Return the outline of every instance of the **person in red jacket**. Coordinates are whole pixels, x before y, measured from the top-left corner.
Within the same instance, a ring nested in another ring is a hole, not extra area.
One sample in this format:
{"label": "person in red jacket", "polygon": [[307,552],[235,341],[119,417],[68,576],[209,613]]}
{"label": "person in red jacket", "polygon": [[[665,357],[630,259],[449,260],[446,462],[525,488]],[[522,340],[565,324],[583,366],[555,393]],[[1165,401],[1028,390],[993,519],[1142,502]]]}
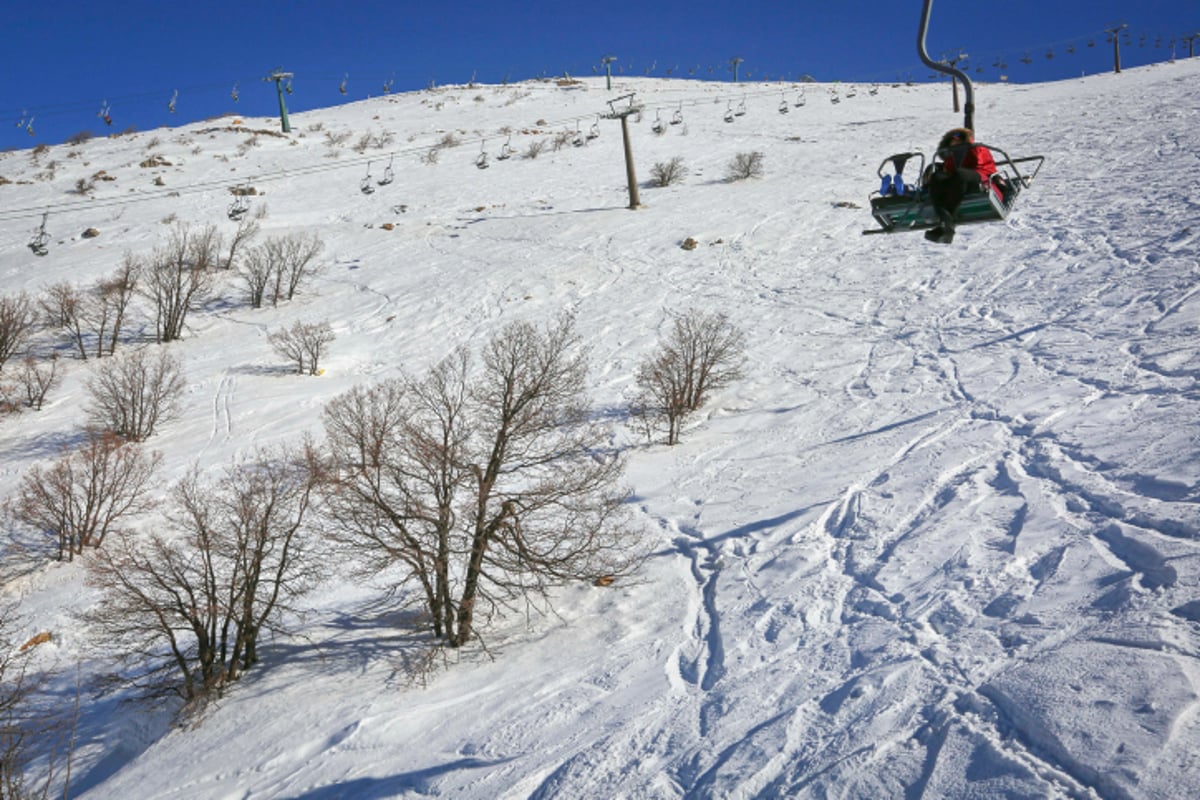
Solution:
{"label": "person in red jacket", "polygon": [[955,232],[955,215],[964,196],[973,192],[993,190],[991,179],[997,170],[989,149],[974,143],[973,131],[967,128],[955,128],[946,133],[940,141],[938,153],[942,158],[941,169],[933,171],[926,183],[931,201],[940,221],[940,225],[925,232],[925,239],[941,243],[952,243]]}

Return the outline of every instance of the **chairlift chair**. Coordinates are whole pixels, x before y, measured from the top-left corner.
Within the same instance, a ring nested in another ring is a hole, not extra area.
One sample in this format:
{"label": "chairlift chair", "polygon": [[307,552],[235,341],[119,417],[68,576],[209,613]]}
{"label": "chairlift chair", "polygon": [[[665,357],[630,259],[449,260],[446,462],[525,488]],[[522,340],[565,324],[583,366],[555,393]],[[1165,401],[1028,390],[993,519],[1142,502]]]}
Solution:
{"label": "chairlift chair", "polygon": [[374,193],[375,189],[374,184],[373,186],[370,170],[370,162],[368,162],[366,174],[360,182],[360,190],[362,194],[367,195]]}
{"label": "chairlift chair", "polygon": [[588,140],[594,140],[600,136],[599,119],[598,115],[596,121],[594,121],[588,132],[587,137]]}
{"label": "chairlift chair", "polygon": [[508,139],[502,146],[497,156],[497,160],[506,160],[512,157],[514,151],[511,145],[511,134],[509,134]]}
{"label": "chairlift chair", "polygon": [[394,171],[393,169],[394,155],[390,157],[389,162],[383,173],[382,177],[377,182],[379,186],[383,186],[388,185],[394,181]]}
{"label": "chairlift chair", "polygon": [[740,102],[738,107],[735,112],[735,116],[744,116],[746,113],[746,108],[745,97]]}
{"label": "chairlift chair", "polygon": [[575,147],[580,147],[586,145],[587,140],[581,130],[579,121],[577,121],[577,127],[572,142]]}
{"label": "chairlift chair", "polygon": [[794,104],[796,108],[797,107],[803,107],[806,103],[806,94],[804,89],[801,89]]}
{"label": "chairlift chair", "polygon": [[488,155],[484,149],[486,142],[481,142],[481,151],[475,161],[475,165],[480,169],[485,169],[489,167]]}
{"label": "chairlift chair", "polygon": [[[919,152],[906,152],[884,158],[876,172],[881,186],[869,195],[872,216],[879,224],[878,228],[862,231],[871,234],[923,230],[937,226],[940,222],[925,184],[927,174],[938,169],[947,153],[937,152],[928,171],[924,154]],[[1001,148],[977,141],[975,147],[984,147],[991,153],[997,169],[990,186],[964,197],[956,213],[957,224],[993,222],[1007,219],[1020,193],[1032,184],[1044,162],[1044,156],[1038,155],[1013,158]],[[917,39],[918,53],[925,65],[956,78],[964,85],[965,95],[963,127],[974,130],[974,95],[972,83],[967,75],[951,65],[934,63],[929,57],[925,47],[932,0],[925,0]],[[917,180],[910,185],[903,177],[905,167],[914,159],[918,162]]]}
{"label": "chairlift chair", "polygon": [[674,126],[674,125],[678,125],[683,122],[682,107],[682,101],[679,107],[673,114],[670,124]]}
{"label": "chairlift chair", "polygon": [[241,219],[246,213],[250,207],[242,186],[238,186],[233,191],[234,199],[227,211],[227,215],[230,220],[237,221]]}
{"label": "chairlift chair", "polygon": [[726,123],[730,123],[734,122],[735,118],[735,114],[730,100],[723,118]]}
{"label": "chairlift chair", "polygon": [[780,114],[786,114],[790,112],[790,107],[787,101],[785,95],[781,100],[778,110]]}
{"label": "chairlift chair", "polygon": [[44,212],[41,224],[28,245],[32,252],[38,256],[45,256],[48,252],[48,246],[49,236],[46,230],[46,223],[48,216],[48,212]]}
{"label": "chairlift chair", "polygon": [[665,125],[661,119],[660,112],[656,110],[656,118],[652,126],[652,130],[657,134],[662,134],[665,130]]}

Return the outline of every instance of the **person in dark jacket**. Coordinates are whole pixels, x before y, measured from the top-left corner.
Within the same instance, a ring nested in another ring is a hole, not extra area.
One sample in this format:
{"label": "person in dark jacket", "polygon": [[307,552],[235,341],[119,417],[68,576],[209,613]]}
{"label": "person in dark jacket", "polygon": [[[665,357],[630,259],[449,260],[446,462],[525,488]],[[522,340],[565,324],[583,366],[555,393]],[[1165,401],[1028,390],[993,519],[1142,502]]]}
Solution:
{"label": "person in dark jacket", "polygon": [[936,166],[926,182],[931,201],[940,221],[939,225],[925,232],[925,239],[939,243],[952,243],[955,233],[955,215],[964,196],[973,192],[995,190],[991,180],[997,169],[989,149],[974,143],[973,131],[967,128],[956,128],[947,132],[940,141],[938,153],[943,159],[939,170]]}

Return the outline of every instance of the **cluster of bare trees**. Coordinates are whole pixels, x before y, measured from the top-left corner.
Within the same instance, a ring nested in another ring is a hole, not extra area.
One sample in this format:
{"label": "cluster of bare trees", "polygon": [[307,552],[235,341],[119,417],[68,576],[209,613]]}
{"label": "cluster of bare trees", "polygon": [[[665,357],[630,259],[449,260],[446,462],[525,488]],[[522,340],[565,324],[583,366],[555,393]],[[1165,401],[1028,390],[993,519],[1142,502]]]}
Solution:
{"label": "cluster of bare trees", "polygon": [[306,591],[319,576],[323,560],[315,557],[317,538],[309,524],[317,475],[311,451],[258,452],[252,459],[229,467],[221,477],[207,482],[196,471],[173,487],[164,528],[140,537],[119,533],[88,562],[90,579],[105,592],[105,601],[88,613],[86,619],[132,677],[127,679],[150,696],[174,695],[191,704],[217,695],[260,659],[258,647],[262,634],[275,629],[291,601]]}
{"label": "cluster of bare trees", "polygon": [[248,251],[245,255],[240,273],[246,288],[246,297],[252,308],[261,308],[265,301],[277,306],[280,301],[291,300],[301,285],[315,274],[318,264],[316,258],[324,248],[324,243],[315,234],[307,236],[295,235],[269,238],[261,245]]}
{"label": "cluster of bare trees", "polygon": [[86,360],[90,352],[97,358],[114,353],[127,323],[128,312],[139,283],[142,265],[130,254],[126,254],[121,264],[113,274],[86,287],[64,282],[52,285],[45,290],[39,302],[49,326],[62,332],[73,344],[81,359]]}
{"label": "cluster of bare trees", "polygon": [[148,453],[138,446],[108,432],[88,432],[81,446],[64,452],[46,468],[36,464],[24,475],[15,494],[4,503],[4,515],[10,523],[22,526],[35,536],[44,536],[59,560],[72,560],[87,547],[97,547],[128,518],[146,510],[151,479],[161,459],[160,455]]}
{"label": "cluster of bare trees", "polygon": [[476,356],[461,348],[419,377],[408,376],[348,391],[326,405],[326,445],[257,453],[209,481],[195,471],[174,486],[154,528],[135,532],[126,524],[146,509],[150,480],[159,460],[122,436],[95,434],[49,467],[32,469],[5,508],[11,526],[42,535],[64,560],[86,552],[89,578],[105,595],[86,617],[92,633],[119,662],[124,679],[150,696],[174,696],[191,705],[217,695],[259,661],[261,636],[279,626],[283,614],[321,577],[332,547],[348,555],[362,574],[400,571],[399,593],[416,597],[426,612],[433,643],[457,648],[474,639],[497,611],[546,602],[551,587],[573,580],[602,582],[633,569],[645,554],[627,518],[621,479],[623,464],[591,412],[585,392],[587,354],[569,316],[543,328],[520,322],[503,329]]}
{"label": "cluster of bare trees", "polygon": [[155,249],[142,266],[142,292],[151,302],[154,308],[156,342],[165,343],[181,338],[188,314],[210,297],[215,282],[215,269],[220,262],[221,238],[214,224],[195,230],[185,223],[177,223],[172,229],[166,244]]}
{"label": "cluster of bare trees", "polygon": [[[35,302],[24,292],[0,298],[0,369],[19,356],[21,366],[0,375],[0,413],[12,413],[23,408],[40,409],[50,391],[62,377],[58,350],[51,350],[48,357],[37,357],[31,344],[42,327],[54,333],[83,360],[115,356],[119,344],[129,335],[132,303],[139,297],[147,303],[153,320],[155,341],[166,344],[182,337],[189,317],[213,296],[222,272],[236,270],[247,287],[247,298],[253,307],[292,299],[319,269],[317,258],[325,246],[316,235],[293,235],[268,239],[262,246],[247,251],[247,244],[259,233],[261,213],[241,218],[228,244],[213,224],[198,228],[176,221],[165,242],[146,257],[128,253],[114,273],[88,286],[62,282],[47,287]],[[317,364],[333,337],[326,325],[280,332],[272,343],[284,356],[296,362],[300,371],[317,372]],[[93,389],[103,389],[103,379],[93,382]],[[150,432],[130,434],[143,439]],[[121,424],[111,428],[124,434]]]}
{"label": "cluster of bare trees", "polygon": [[406,581],[417,586],[434,636],[456,648],[470,640],[481,620],[512,603],[542,600],[551,586],[569,580],[594,580],[627,572],[638,562],[640,550],[624,516],[625,493],[618,487],[623,461],[605,448],[606,434],[590,416],[584,392],[587,358],[569,317],[543,330],[527,323],[512,323],[485,346],[479,364],[462,348],[420,378],[406,377],[352,390],[327,404],[324,420],[329,452],[326,490],[332,539],[348,546],[368,573],[402,565]]}
{"label": "cluster of bare trees", "polygon": [[268,335],[268,340],[275,352],[295,365],[299,374],[315,375],[320,374],[320,360],[335,337],[329,322],[307,323],[298,321],[290,327],[273,332]]}
{"label": "cluster of bare trees", "polygon": [[[107,597],[88,618],[114,651],[145,666],[138,680],[151,694],[176,694],[190,702],[209,696],[257,662],[259,637],[319,574],[318,544],[342,548],[360,574],[399,574],[395,590],[422,605],[434,642],[455,648],[470,642],[497,612],[545,602],[552,587],[572,580],[605,581],[634,569],[644,553],[626,515],[622,457],[608,446],[609,433],[592,415],[586,393],[587,353],[569,315],[542,328],[523,321],[508,325],[475,354],[462,347],[424,373],[354,388],[329,402],[324,411],[325,446],[256,455],[207,483],[195,471],[172,490],[165,522],[152,533],[132,534],[126,523],[144,512],[158,458],[135,443],[149,436],[181,384],[176,361],[165,350],[141,348],[105,360],[92,381],[94,428],[80,445],[48,466],[32,468],[3,508],[10,527],[43,538],[43,546],[66,561],[90,549],[89,572]],[[665,426],[668,444],[677,443],[684,419],[741,374],[745,337],[723,314],[693,311],[673,316],[667,336],[639,366],[633,413],[649,433]]]}

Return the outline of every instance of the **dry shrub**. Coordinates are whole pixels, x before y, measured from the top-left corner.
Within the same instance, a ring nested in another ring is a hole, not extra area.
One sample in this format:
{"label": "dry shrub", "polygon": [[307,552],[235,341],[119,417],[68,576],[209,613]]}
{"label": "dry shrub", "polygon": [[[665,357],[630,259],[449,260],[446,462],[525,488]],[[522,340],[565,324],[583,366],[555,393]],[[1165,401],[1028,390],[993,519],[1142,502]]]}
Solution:
{"label": "dry shrub", "polygon": [[658,162],[651,168],[651,175],[656,185],[660,187],[665,187],[682,181],[688,175],[688,169],[685,165],[682,158],[677,156],[666,162]]}
{"label": "dry shrub", "polygon": [[728,181],[735,181],[761,177],[764,172],[764,156],[760,150],[747,153],[739,153],[727,164],[726,177]]}

